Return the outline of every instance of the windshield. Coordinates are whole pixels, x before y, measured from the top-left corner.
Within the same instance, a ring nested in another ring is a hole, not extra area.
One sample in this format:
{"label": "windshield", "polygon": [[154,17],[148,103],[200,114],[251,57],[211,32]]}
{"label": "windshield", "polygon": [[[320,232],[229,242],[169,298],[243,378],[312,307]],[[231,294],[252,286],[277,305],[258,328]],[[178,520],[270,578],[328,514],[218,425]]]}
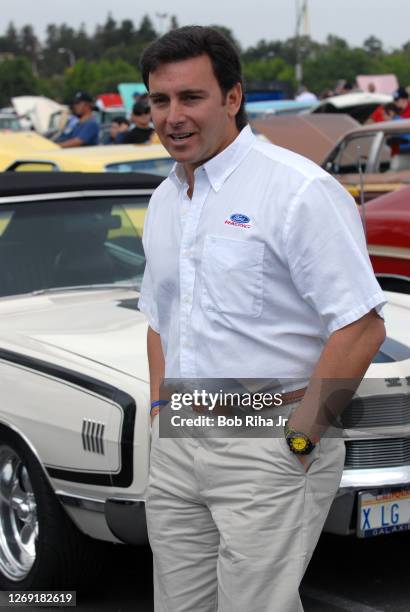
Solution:
{"label": "windshield", "polygon": [[139,160],[106,164],[105,170],[108,172],[140,172],[167,177],[171,170],[175,162],[172,158],[160,158],[156,159]]}
{"label": "windshield", "polygon": [[148,197],[123,198],[113,197],[48,201],[2,205],[0,209],[0,296],[16,295],[64,287],[79,287],[109,284],[132,284],[138,287],[146,264],[142,244],[142,231]]}

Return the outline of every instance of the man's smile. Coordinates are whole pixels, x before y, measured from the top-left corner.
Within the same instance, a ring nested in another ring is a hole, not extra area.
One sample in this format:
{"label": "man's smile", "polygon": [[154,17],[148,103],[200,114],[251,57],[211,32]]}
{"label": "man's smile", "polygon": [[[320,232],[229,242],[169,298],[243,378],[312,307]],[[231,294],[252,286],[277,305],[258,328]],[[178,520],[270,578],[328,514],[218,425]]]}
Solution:
{"label": "man's smile", "polygon": [[181,141],[186,140],[195,134],[193,133],[195,132],[185,132],[183,133],[172,133],[168,135],[173,141]]}

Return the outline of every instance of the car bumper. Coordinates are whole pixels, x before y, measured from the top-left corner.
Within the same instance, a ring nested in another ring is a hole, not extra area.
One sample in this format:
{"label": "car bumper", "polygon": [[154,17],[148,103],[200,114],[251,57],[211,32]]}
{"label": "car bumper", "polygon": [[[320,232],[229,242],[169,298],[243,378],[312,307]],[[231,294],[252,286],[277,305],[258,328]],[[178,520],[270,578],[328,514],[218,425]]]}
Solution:
{"label": "car bumper", "polygon": [[402,486],[408,486],[410,483],[410,465],[404,466],[373,469],[366,469],[344,470],[340,486],[337,494],[332,504],[324,528],[324,532],[342,535],[347,535],[356,533],[357,520],[357,492],[362,491],[389,487],[396,488]]}
{"label": "car bumper", "polygon": [[66,511],[81,531],[94,538],[119,543],[134,545],[139,545],[148,543],[145,510],[145,502],[141,500],[117,498],[110,498],[105,501],[61,492],[56,493]]}

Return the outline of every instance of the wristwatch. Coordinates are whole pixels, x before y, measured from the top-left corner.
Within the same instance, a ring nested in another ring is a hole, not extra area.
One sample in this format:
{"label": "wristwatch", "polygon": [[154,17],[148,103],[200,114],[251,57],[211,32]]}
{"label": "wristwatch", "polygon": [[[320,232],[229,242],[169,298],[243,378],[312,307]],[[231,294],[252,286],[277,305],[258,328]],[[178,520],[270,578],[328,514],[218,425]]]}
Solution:
{"label": "wristwatch", "polygon": [[287,422],[284,427],[285,438],[289,448],[294,454],[301,455],[307,455],[311,453],[315,447],[315,445],[312,441],[307,435],[302,432],[297,431],[289,427]]}

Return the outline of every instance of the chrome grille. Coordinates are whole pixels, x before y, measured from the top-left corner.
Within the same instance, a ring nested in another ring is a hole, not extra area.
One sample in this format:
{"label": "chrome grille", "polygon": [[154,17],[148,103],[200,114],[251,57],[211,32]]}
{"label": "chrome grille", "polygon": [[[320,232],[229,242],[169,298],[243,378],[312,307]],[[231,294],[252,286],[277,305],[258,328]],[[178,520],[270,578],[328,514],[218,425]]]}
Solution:
{"label": "chrome grille", "polygon": [[354,399],[351,404],[344,412],[341,419],[344,428],[349,429],[354,428],[396,426],[410,424],[410,394],[405,394],[395,394],[377,395],[369,397]]}
{"label": "chrome grille", "polygon": [[346,441],[346,453],[345,468],[350,469],[382,468],[383,467],[397,467],[405,465],[410,465],[410,438],[395,438],[383,439],[361,440],[352,440]]}

